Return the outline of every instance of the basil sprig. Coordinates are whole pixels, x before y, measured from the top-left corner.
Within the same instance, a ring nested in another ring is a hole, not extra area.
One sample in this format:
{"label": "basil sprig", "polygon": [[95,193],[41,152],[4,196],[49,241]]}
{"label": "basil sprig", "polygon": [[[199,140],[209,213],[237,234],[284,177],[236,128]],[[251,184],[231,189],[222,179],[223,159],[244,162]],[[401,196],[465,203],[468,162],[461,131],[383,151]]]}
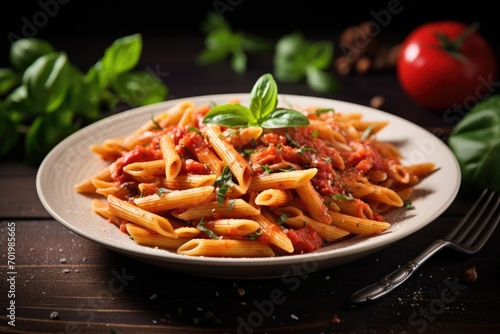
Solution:
{"label": "basil sprig", "polygon": [[217,124],[230,127],[260,126],[264,128],[280,128],[304,126],[309,125],[309,120],[304,114],[296,110],[285,108],[278,108],[278,90],[276,82],[271,74],[267,73],[260,77],[254,85],[251,94],[251,98],[249,108],[239,104],[225,104],[212,107],[203,119],[203,123]]}
{"label": "basil sprig", "polygon": [[[48,152],[59,142],[82,127],[100,119],[110,113],[118,112],[123,108],[140,106],[162,101],[168,96],[168,87],[162,83],[157,75],[151,71],[133,70],[139,63],[143,42],[140,33],[119,38],[106,48],[102,57],[85,72],[72,63],[65,52],[56,50],[50,42],[36,38],[26,38],[15,41],[10,48],[10,57],[11,67],[0,68],[0,156],[10,155],[14,158],[19,158],[30,164],[39,164]],[[25,156],[17,156],[21,148]]]}

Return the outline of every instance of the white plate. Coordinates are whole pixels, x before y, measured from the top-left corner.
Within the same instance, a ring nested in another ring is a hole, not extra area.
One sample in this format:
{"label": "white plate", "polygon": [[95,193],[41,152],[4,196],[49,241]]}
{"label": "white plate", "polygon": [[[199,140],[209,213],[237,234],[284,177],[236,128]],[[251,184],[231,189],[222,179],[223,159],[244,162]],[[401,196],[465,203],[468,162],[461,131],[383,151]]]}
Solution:
{"label": "white plate", "polygon": [[[181,101],[173,100],[138,108],[114,115],[90,125],[65,139],[48,154],[39,168],[36,181],[37,192],[43,205],[56,220],[77,234],[115,251],[147,263],[197,275],[233,278],[261,278],[284,277],[305,272],[311,272],[353,261],[373,253],[419,230],[431,222],[447,209],[457,194],[460,184],[460,170],[454,155],[442,141],[429,132],[399,117],[368,107],[341,101],[293,95],[280,95],[280,107],[286,102],[304,106],[332,107],[339,112],[360,112],[366,120],[386,120],[391,123],[378,134],[378,139],[395,143],[404,156],[403,163],[435,162],[439,169],[417,186],[412,199],[415,210],[398,209],[385,217],[393,225],[385,232],[373,237],[358,236],[321,249],[313,253],[270,258],[213,258],[179,255],[172,252],[137,245],[116,227],[90,211],[90,197],[74,192],[73,185],[103,169],[107,164],[89,150],[89,146],[109,138],[128,135],[154,115]],[[248,104],[248,94],[224,94],[184,98],[197,104],[210,103],[225,103],[232,98],[239,97],[244,105]]]}

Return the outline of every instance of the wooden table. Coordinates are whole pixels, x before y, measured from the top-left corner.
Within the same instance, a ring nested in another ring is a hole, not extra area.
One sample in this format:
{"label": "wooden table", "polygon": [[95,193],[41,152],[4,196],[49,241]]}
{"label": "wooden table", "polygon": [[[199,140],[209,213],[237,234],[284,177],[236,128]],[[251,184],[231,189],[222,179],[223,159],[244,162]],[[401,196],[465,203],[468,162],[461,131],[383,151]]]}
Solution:
{"label": "wooden table", "polygon": [[[401,288],[383,300],[365,306],[355,306],[348,301],[353,292],[374,281],[411,259],[435,239],[445,234],[470,206],[479,191],[462,187],[454,203],[436,220],[421,230],[374,254],[353,262],[318,272],[296,276],[295,280],[273,279],[245,280],[214,278],[195,276],[149,265],[115,253],[68,230],[50,216],[39,201],[35,187],[36,167],[17,162],[1,161],[0,168],[1,313],[0,332],[19,333],[319,333],[500,333],[500,261],[500,230],[496,231],[483,249],[476,255],[466,255],[446,249],[434,256]],[[170,89],[169,99],[209,94],[247,92],[261,74],[273,70],[269,59],[253,59],[245,76],[232,72],[226,62],[204,68],[194,65],[194,56],[202,47],[201,40],[167,40],[150,38],[145,40],[145,47],[140,67],[155,70]],[[392,71],[384,73],[338,77],[343,89],[339,94],[318,94],[308,89],[305,84],[278,84],[281,93],[321,96],[367,105],[374,95],[385,96],[383,110],[400,116],[430,130],[443,141],[453,124],[438,113],[425,110],[417,106],[404,95]],[[81,47],[68,41],[65,46],[76,61],[86,65],[93,62],[77,52]],[[478,278],[475,283],[463,283],[463,274],[470,267],[477,267]],[[9,254],[7,244],[9,228],[15,227],[15,245]],[[15,255],[14,268],[7,267],[9,257]],[[283,296],[278,303],[271,298],[277,291]],[[169,51],[165,45],[176,45],[176,54]],[[8,324],[10,315],[15,315],[15,327]],[[9,309],[11,301],[15,301],[15,311]],[[97,49],[106,43],[96,41]]]}

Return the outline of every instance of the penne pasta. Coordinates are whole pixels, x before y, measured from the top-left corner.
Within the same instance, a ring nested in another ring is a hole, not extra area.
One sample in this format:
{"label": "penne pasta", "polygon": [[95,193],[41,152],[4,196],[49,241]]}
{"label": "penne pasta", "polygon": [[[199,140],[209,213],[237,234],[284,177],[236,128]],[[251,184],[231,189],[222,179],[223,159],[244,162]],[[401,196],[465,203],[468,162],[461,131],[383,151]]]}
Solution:
{"label": "penne pasta", "polygon": [[206,134],[210,143],[219,157],[230,169],[237,181],[239,186],[243,191],[247,191],[251,181],[252,176],[252,172],[247,161],[242,156],[233,146],[224,139],[219,127],[215,126],[209,126]]}
{"label": "penne pasta", "polygon": [[158,212],[181,208],[196,206],[207,200],[214,190],[214,186],[207,186],[181,190],[175,190],[159,195],[155,194],[153,195],[135,198],[134,202],[138,207],[151,212]]}
{"label": "penne pasta", "polygon": [[311,180],[317,173],[317,169],[313,168],[308,169],[284,172],[278,173],[264,174],[253,177],[249,187],[248,192],[258,191],[262,191],[270,188],[277,189],[295,189],[305,184]]}
{"label": "penne pasta", "polygon": [[258,241],[231,239],[223,239],[219,240],[209,239],[196,239],[191,239],[176,250],[178,254],[194,256],[221,257],[272,257],[276,255],[270,246],[263,244]]}
{"label": "penne pasta", "polygon": [[107,199],[109,204],[109,208],[110,212],[121,218],[153,231],[164,236],[174,237],[178,237],[169,221],[163,217],[142,209],[126,201],[121,200],[113,195],[108,195]]}
{"label": "penne pasta", "polygon": [[[391,229],[391,222],[384,219],[386,213],[410,207],[414,189],[421,181],[437,170],[435,163],[405,164],[395,144],[377,140],[378,134],[386,129],[388,122],[384,120],[366,120],[361,113],[341,112],[327,106],[298,107],[309,121],[309,125],[284,128],[270,128],[258,126],[240,126],[233,127],[209,124],[202,121],[212,104],[197,104],[185,99],[154,116],[124,137],[109,138],[90,146],[90,151],[110,164],[97,173],[74,185],[74,191],[90,196],[90,210],[129,235],[137,245],[155,248],[185,256],[228,257],[242,258],[288,256],[313,251],[357,235],[371,237]],[[233,99],[228,104],[240,104],[240,99]]]}
{"label": "penne pasta", "polygon": [[168,135],[163,135],[160,140],[160,147],[163,158],[164,164],[164,169],[167,182],[172,180],[180,173],[182,165],[181,159],[175,149],[175,144],[172,138]]}

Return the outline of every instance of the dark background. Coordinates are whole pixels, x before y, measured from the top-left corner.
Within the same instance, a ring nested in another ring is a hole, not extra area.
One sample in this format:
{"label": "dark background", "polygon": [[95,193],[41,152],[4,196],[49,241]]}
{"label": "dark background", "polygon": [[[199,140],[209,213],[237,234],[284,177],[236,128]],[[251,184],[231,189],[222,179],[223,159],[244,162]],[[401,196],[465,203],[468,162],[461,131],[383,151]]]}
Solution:
{"label": "dark background", "polygon": [[[500,39],[498,35],[498,23],[500,16],[492,7],[492,2],[481,0],[461,2],[395,0],[373,1],[327,1],[305,0],[275,1],[250,0],[166,1],[92,1],[70,0],[42,0],[38,1],[9,1],[4,3],[0,16],[0,66],[8,66],[8,50],[12,39],[22,37],[39,37],[51,41],[57,49],[67,51],[70,59],[82,67],[97,59],[101,54],[91,54],[89,50],[80,50],[77,41],[90,39],[102,44],[103,48],[117,38],[128,34],[142,33],[145,49],[150,39],[158,43],[159,38],[171,36],[196,36],[203,37],[200,27],[208,12],[217,10],[231,25],[234,29],[273,38],[298,30],[305,33],[306,37],[334,39],[346,27],[365,21],[375,21],[381,26],[380,37],[390,36],[401,39],[413,29],[423,23],[438,20],[458,20],[468,24],[478,20],[481,24],[479,32],[496,47]],[[165,44],[154,48],[163,48],[174,53],[179,46]],[[204,47],[200,42],[200,50]]]}

